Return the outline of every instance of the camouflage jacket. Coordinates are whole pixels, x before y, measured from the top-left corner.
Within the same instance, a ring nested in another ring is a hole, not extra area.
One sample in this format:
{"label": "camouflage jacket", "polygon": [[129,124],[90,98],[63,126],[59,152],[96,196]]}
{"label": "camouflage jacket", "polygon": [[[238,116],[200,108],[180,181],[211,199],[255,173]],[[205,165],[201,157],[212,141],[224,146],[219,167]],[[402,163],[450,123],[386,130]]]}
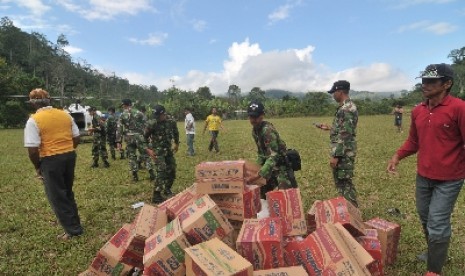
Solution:
{"label": "camouflage jacket", "polygon": [[174,141],[174,143],[179,145],[179,132],[175,120],[167,119],[163,121],[157,121],[156,119],[152,119],[148,121],[148,122],[144,132],[144,136],[150,148],[157,150],[160,149],[171,149],[172,141]]}
{"label": "camouflage jacket", "polygon": [[358,121],[358,112],[356,106],[351,99],[347,99],[338,108],[336,112],[330,132],[331,154],[332,157],[341,157],[345,156],[350,157],[355,157],[357,148],[356,141],[356,129]]}
{"label": "camouflage jacket", "polygon": [[91,126],[94,130],[93,131],[93,136],[100,137],[100,136],[104,136],[106,135],[105,128],[105,124],[104,122],[98,114],[94,114],[92,117]]}
{"label": "camouflage jacket", "polygon": [[145,128],[146,122],[144,118],[144,114],[136,109],[131,107],[131,110],[126,110],[121,114],[117,124],[116,141],[121,142],[124,135],[139,134],[143,134]]}
{"label": "camouflage jacket", "polygon": [[106,121],[105,126],[108,138],[109,137],[115,137],[116,133],[117,125],[117,121],[114,115],[108,115],[108,117]]}
{"label": "camouflage jacket", "polygon": [[262,166],[259,172],[259,175],[265,178],[269,178],[274,168],[277,166],[285,164],[286,145],[284,141],[280,138],[279,134],[273,125],[270,122],[264,121],[257,127],[252,129],[252,135],[258,149],[257,154],[257,163]]}

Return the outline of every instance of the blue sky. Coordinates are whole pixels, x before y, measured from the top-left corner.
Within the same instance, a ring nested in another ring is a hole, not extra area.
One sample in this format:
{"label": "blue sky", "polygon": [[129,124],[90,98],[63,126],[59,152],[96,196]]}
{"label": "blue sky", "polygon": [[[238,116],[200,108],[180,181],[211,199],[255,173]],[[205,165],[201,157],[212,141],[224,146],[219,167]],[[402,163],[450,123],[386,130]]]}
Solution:
{"label": "blue sky", "polygon": [[266,0],[67,0],[0,0],[0,11],[24,31],[41,33],[54,43],[60,33],[65,34],[70,44],[66,49],[77,63],[84,61],[108,75],[115,74],[135,84],[156,85],[161,91],[173,85],[182,89],[195,91],[198,87],[209,86],[213,94],[225,94],[230,84],[237,84],[244,94],[254,87],[265,89],[283,89],[291,91],[327,91],[337,79],[345,79],[351,82],[352,89],[360,91],[398,91],[412,88],[416,82],[415,77],[430,63],[452,62],[447,57],[451,50],[465,47],[465,0],[292,0],[288,1]]}

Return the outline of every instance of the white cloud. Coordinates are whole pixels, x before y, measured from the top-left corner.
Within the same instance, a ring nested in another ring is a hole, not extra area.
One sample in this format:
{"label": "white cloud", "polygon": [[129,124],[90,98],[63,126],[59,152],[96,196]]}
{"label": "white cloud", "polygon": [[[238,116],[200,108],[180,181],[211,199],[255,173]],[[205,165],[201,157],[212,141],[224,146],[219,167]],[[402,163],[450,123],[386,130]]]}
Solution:
{"label": "white cloud", "polygon": [[157,11],[150,5],[151,1],[149,0],[89,0],[89,6],[84,6],[76,4],[74,0],[61,0],[56,2],[69,11],[77,13],[88,20],[110,20],[115,18],[120,15],[135,15],[140,12],[151,11]]}
{"label": "white cloud", "polygon": [[429,4],[444,4],[456,1],[457,0],[399,0],[394,7],[397,8],[405,8],[416,5]]}
{"label": "white cloud", "polygon": [[163,43],[166,39],[168,36],[169,35],[165,33],[161,33],[159,34],[149,34],[149,37],[145,39],[131,38],[129,38],[129,42],[130,41],[133,43],[142,45],[157,46],[163,44]]}
{"label": "white cloud", "polygon": [[207,24],[204,20],[193,20],[192,23],[192,25],[194,29],[195,30],[199,32],[201,32],[206,28]]}
{"label": "white cloud", "polygon": [[65,46],[63,49],[68,53],[72,55],[77,54],[82,52],[84,51],[80,48],[72,46]]}
{"label": "white cloud", "polygon": [[285,19],[289,16],[289,11],[291,7],[289,4],[287,4],[277,8],[277,9],[267,16],[270,21],[270,24],[272,24],[275,22]]}
{"label": "white cloud", "polygon": [[146,84],[155,84],[161,91],[172,86],[170,79],[174,79],[176,87],[190,91],[195,91],[202,86],[209,86],[213,94],[225,94],[230,84],[237,84],[245,94],[254,87],[259,87],[263,89],[282,89],[296,92],[319,91],[327,91],[336,80],[343,79],[350,81],[353,89],[361,91],[399,91],[413,86],[413,81],[402,72],[385,63],[375,63],[365,66],[351,68],[338,72],[333,72],[324,65],[315,63],[312,58],[315,47],[310,45],[302,49],[275,50],[263,53],[258,44],[251,44],[247,38],[244,42],[234,42],[228,50],[229,54],[228,60],[224,61],[224,69],[220,72],[205,72],[194,70],[190,71],[184,76],[163,76],[150,73],[145,76],[140,74],[130,73],[122,74],[133,83]]}
{"label": "white cloud", "polygon": [[44,4],[42,0],[16,0],[12,1],[6,0],[4,0],[0,2],[3,4],[12,3],[13,3],[28,10],[32,15],[37,16],[41,16],[47,12],[51,8],[45,4]]}
{"label": "white cloud", "polygon": [[446,22],[441,22],[433,23],[429,21],[418,21],[420,22],[415,22],[409,25],[405,25],[398,28],[398,33],[403,33],[409,31],[419,30],[425,32],[429,32],[438,35],[442,35],[453,32],[457,29],[457,26],[451,24]]}

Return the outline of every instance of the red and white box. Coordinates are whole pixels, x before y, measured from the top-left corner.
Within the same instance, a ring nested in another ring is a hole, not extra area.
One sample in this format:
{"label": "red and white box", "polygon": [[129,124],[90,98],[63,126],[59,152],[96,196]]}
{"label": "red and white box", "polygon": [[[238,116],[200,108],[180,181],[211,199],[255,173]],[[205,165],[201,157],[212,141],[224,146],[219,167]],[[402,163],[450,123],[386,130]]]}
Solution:
{"label": "red and white box", "polygon": [[382,261],[382,251],[381,244],[378,238],[377,229],[365,229],[365,236],[361,236],[356,238],[356,239],[369,254],[374,258],[374,262],[368,266],[369,271],[371,272],[372,276],[384,276]]}
{"label": "red and white box", "polygon": [[169,199],[158,205],[159,208],[166,210],[169,220],[175,219],[186,207],[190,205],[199,197],[202,195],[198,195],[196,191],[196,184],[194,183],[193,185]]}
{"label": "red and white box", "polygon": [[303,235],[307,234],[307,224],[303,207],[300,191],[299,189],[288,189],[284,190],[269,191],[266,195],[270,217],[274,217],[281,218],[282,226],[283,236],[288,236]]}
{"label": "red and white box", "polygon": [[248,218],[256,218],[257,213],[261,211],[260,191],[260,187],[255,185],[246,185],[243,193],[231,194],[211,194],[210,196],[212,200],[216,203],[223,213],[229,220],[242,221]]}
{"label": "red and white box", "polygon": [[365,222],[367,228],[371,228],[376,229],[378,234],[378,238],[381,244],[383,260],[383,266],[389,265],[395,263],[397,257],[398,247],[399,242],[401,233],[401,227],[399,224],[385,220],[381,218],[374,218],[370,220]]}

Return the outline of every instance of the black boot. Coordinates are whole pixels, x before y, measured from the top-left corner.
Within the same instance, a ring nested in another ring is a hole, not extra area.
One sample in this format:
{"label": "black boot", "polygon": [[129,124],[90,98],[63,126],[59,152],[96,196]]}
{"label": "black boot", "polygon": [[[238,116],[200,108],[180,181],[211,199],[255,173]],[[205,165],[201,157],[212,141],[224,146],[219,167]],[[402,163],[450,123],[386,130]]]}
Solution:
{"label": "black boot", "polygon": [[139,180],[138,176],[137,171],[133,171],[132,173],[133,181],[136,182]]}
{"label": "black boot", "polygon": [[124,152],[120,152],[120,159],[125,159],[125,157]]}
{"label": "black boot", "polygon": [[110,166],[109,162],[106,160],[102,161],[104,162],[104,166],[105,168],[109,168]]}
{"label": "black boot", "polygon": [[149,176],[150,174],[149,178],[150,176],[150,180],[155,180],[155,175],[153,170],[151,168],[149,171]]}
{"label": "black boot", "polygon": [[98,162],[99,161],[94,160],[91,166],[91,168],[95,168],[99,167]]}
{"label": "black boot", "polygon": [[446,262],[447,258],[449,245],[450,241],[450,237],[448,237],[433,241],[430,239],[428,246],[428,254],[427,267],[429,272],[433,272],[439,274],[441,273],[443,267]]}
{"label": "black boot", "polygon": [[116,160],[116,157],[114,153],[112,153],[111,156],[112,160]]}
{"label": "black boot", "polygon": [[164,200],[165,202],[165,198],[163,198],[160,191],[154,191],[152,199],[152,203],[158,204],[163,202]]}
{"label": "black boot", "polygon": [[168,198],[170,198],[174,196],[174,195],[170,188],[166,188],[164,192],[164,195]]}

